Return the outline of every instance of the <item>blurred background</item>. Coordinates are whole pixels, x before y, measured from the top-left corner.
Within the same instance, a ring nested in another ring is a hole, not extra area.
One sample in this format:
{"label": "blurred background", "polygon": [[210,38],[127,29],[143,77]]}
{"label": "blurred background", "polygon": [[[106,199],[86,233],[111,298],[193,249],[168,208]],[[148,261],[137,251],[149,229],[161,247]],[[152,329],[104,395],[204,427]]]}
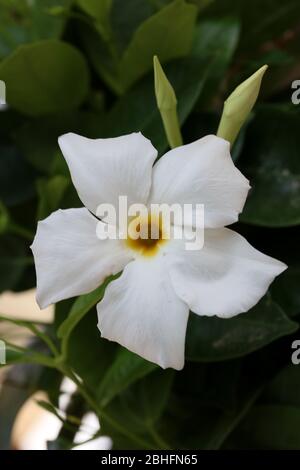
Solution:
{"label": "blurred background", "polygon": [[[300,62],[300,0],[185,0],[0,0],[0,79],[6,84],[6,104],[0,105],[0,337],[7,344],[7,364],[0,369],[0,449],[38,449],[77,448],[86,441],[85,448],[129,448],[137,445],[120,438],[107,426],[100,432],[98,417],[80,398],[73,383],[56,370],[36,364],[26,349],[45,353],[45,347],[35,335],[31,325],[37,326],[58,344],[57,329],[71,308],[71,300],[40,312],[35,300],[35,271],[30,249],[37,223],[56,209],[81,206],[57,143],[58,135],[72,131],[92,138],[116,136],[140,130],[163,155],[168,147],[154,95],[152,57],[157,54],[177,95],[179,116],[185,143],[216,131],[225,99],[235,87],[264,64],[268,64],[258,103],[235,143],[232,154],[237,165],[250,180],[252,189],[240,222],[233,228],[241,233],[257,248],[287,263],[290,269],[273,284],[269,294],[245,320],[231,320],[224,326],[211,319],[191,320],[187,341],[187,364],[183,372],[161,378],[151,371],[153,384],[158,376],[159,390],[167,390],[163,404],[153,391],[156,425],[174,448],[300,448],[300,370],[291,363],[291,344],[296,339],[300,316],[300,259],[299,244],[300,202]],[[136,398],[144,372],[126,380],[130,373],[124,365],[112,383],[110,368],[118,354],[117,346],[85,353],[94,340],[100,344],[95,327],[95,313],[93,309],[72,333],[69,360],[75,371],[92,387],[101,384],[104,376],[111,390],[119,380],[111,402],[118,418],[139,435],[147,436],[148,431],[131,419],[116,400],[121,396],[124,404],[130,392]],[[198,412],[203,422],[203,430],[196,430],[195,416]],[[133,410],[143,422],[144,411]],[[222,340],[220,350],[213,346]]]}

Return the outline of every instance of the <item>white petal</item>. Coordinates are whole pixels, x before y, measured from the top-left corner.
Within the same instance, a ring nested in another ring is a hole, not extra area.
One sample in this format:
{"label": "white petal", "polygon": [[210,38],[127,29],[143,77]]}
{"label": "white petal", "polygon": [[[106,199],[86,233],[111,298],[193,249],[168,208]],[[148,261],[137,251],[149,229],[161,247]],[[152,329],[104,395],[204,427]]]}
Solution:
{"label": "white petal", "polygon": [[117,274],[132,258],[129,252],[119,240],[99,240],[96,235],[96,229],[97,219],[84,208],[76,209],[58,210],[44,220],[39,222],[37,232],[32,247],[35,263],[37,278],[37,301],[42,309],[50,304],[68,298],[90,292],[100,285],[108,275]]}
{"label": "white petal", "polygon": [[230,155],[229,143],[224,140],[213,135],[209,135],[190,144],[173,149],[163,156],[154,166],[150,200],[155,203],[204,204],[204,210],[205,226],[209,228],[222,227],[238,220],[238,214],[242,211],[249,188],[249,182],[234,165]]}
{"label": "white petal", "polygon": [[270,284],[276,276],[286,269],[285,264],[260,252],[254,248],[239,234],[226,228],[221,229],[206,229],[203,250],[195,251],[187,251],[183,249],[183,241],[174,241],[172,251],[170,247],[167,257],[170,268],[170,276],[177,295],[188,304],[191,310],[197,314],[209,316],[216,315],[220,317],[227,318],[248,310],[257,303],[266,292]]}
{"label": "white petal", "polygon": [[112,204],[118,208],[118,195],[128,196],[128,204],[137,203],[146,203],[149,194],[151,183],[152,167],[158,153],[149,140],[140,133],[134,133],[115,138],[103,139],[89,139],[72,133],[60,137],[58,142],[69,167],[73,183],[83,204],[95,215],[99,204],[106,203]]}
{"label": "white petal", "polygon": [[138,259],[128,264],[120,278],[110,283],[106,290],[104,298],[97,306],[99,322],[99,328],[103,337],[117,342],[146,359],[159,365],[164,368],[170,367],[180,370],[184,364],[184,358],[185,336],[189,310],[187,305],[177,297],[172,287],[164,261],[164,257],[157,256],[151,260]]}

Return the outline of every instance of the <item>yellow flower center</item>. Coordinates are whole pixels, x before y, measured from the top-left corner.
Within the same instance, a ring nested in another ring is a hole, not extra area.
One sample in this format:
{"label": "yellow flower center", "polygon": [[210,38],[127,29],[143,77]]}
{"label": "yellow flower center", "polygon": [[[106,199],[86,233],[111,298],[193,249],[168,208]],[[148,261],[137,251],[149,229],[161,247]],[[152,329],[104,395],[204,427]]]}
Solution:
{"label": "yellow flower center", "polygon": [[134,218],[129,222],[128,226],[126,243],[128,247],[144,256],[149,257],[156,255],[163,244],[170,238],[165,226],[164,227],[162,216],[151,213],[146,217],[139,216]]}

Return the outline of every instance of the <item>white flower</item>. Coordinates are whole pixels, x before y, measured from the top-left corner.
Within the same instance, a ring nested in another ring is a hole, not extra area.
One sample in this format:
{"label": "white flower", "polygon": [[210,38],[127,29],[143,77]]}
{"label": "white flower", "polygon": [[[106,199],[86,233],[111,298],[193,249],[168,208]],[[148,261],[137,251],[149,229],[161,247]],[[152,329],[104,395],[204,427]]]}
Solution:
{"label": "white flower", "polygon": [[[151,142],[138,132],[116,138],[91,140],[74,134],[67,134],[58,139],[61,149],[68,164],[73,182],[85,207],[77,209],[59,210],[40,222],[32,248],[37,272],[37,301],[42,308],[64,299],[90,292],[102,283],[107,276],[123,271],[120,277],[107,286],[104,298],[97,306],[100,330],[103,337],[117,342],[134,352],[164,368],[171,367],[177,369],[183,368],[186,328],[190,310],[199,315],[228,318],[250,309],[266,292],[272,280],[286,268],[284,264],[257,251],[243,237],[224,226],[236,222],[245,202],[249,187],[248,182],[232,162],[228,142],[213,135],[207,136],[195,142],[169,151],[153,166],[157,153]],[[128,195],[128,203],[203,203],[205,207],[205,242],[201,251],[186,251],[183,240],[171,239],[157,245],[151,256],[127,240],[99,240],[96,236],[97,219],[94,215],[100,203],[110,203],[117,207],[119,195]]]}

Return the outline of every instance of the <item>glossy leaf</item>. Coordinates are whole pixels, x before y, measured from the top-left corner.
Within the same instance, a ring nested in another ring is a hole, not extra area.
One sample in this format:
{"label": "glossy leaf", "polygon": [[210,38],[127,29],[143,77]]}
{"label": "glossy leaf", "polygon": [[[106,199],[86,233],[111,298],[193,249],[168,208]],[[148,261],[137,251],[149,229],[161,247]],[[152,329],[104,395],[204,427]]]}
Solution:
{"label": "glossy leaf", "polygon": [[106,286],[112,279],[118,276],[111,276],[98,288],[92,292],[81,296],[75,301],[71,309],[69,314],[65,320],[60,326],[58,330],[58,336],[62,341],[62,355],[65,356],[67,352],[69,338],[73,330],[80,321],[102,298],[104,294]]}
{"label": "glossy leaf", "polygon": [[244,151],[240,159],[242,171],[250,181],[252,188],[241,216],[242,221],[253,224],[274,227],[284,227],[300,224],[300,168],[298,146],[298,132],[300,120],[300,113],[295,109],[287,109],[274,106],[264,109],[249,126],[244,146]]}
{"label": "glossy leaf", "polygon": [[120,393],[130,385],[157,368],[155,364],[149,362],[124,348],[121,348],[118,353],[113,363],[104,376],[99,388],[97,391],[97,399],[101,407],[106,406],[114,397]]}
{"label": "glossy leaf", "polygon": [[[102,425],[101,430],[102,434],[111,436],[113,440],[114,449],[145,449],[149,448],[156,449],[167,449],[168,445],[161,436],[157,426],[158,421],[167,404],[174,376],[174,372],[170,370],[168,371],[157,370],[138,382],[121,394],[105,409],[109,416],[118,425],[113,427],[106,419],[102,420]],[[132,432],[137,436],[136,440],[129,437]],[[125,431],[122,433],[116,428],[119,426]]]}
{"label": "glossy leaf", "polygon": [[85,60],[81,53],[74,47],[64,42],[55,40],[49,40],[35,43],[31,45],[22,46],[0,64],[0,79],[6,83],[7,91],[7,102],[14,108],[27,115],[33,116],[47,114],[75,108],[83,101],[87,94],[89,83],[89,75]]}
{"label": "glossy leaf", "polygon": [[196,361],[216,361],[243,356],[263,347],[276,339],[293,332],[298,329],[298,325],[290,320],[288,318],[277,304],[273,302],[269,296],[265,296],[259,303],[248,312],[239,315],[230,319],[222,319],[215,317],[203,317],[193,314],[190,317],[187,334],[186,347],[186,357],[191,360]]}
{"label": "glossy leaf", "polygon": [[[126,90],[130,86],[139,78],[152,68],[152,61],[155,54],[159,56],[161,62],[184,56],[189,52],[192,44],[193,32],[196,18],[197,10],[193,5],[188,4],[183,0],[176,0],[164,8],[141,24],[134,34],[131,42],[123,55],[120,65],[120,73],[122,85]],[[180,33],[184,30],[184,34]]]}

